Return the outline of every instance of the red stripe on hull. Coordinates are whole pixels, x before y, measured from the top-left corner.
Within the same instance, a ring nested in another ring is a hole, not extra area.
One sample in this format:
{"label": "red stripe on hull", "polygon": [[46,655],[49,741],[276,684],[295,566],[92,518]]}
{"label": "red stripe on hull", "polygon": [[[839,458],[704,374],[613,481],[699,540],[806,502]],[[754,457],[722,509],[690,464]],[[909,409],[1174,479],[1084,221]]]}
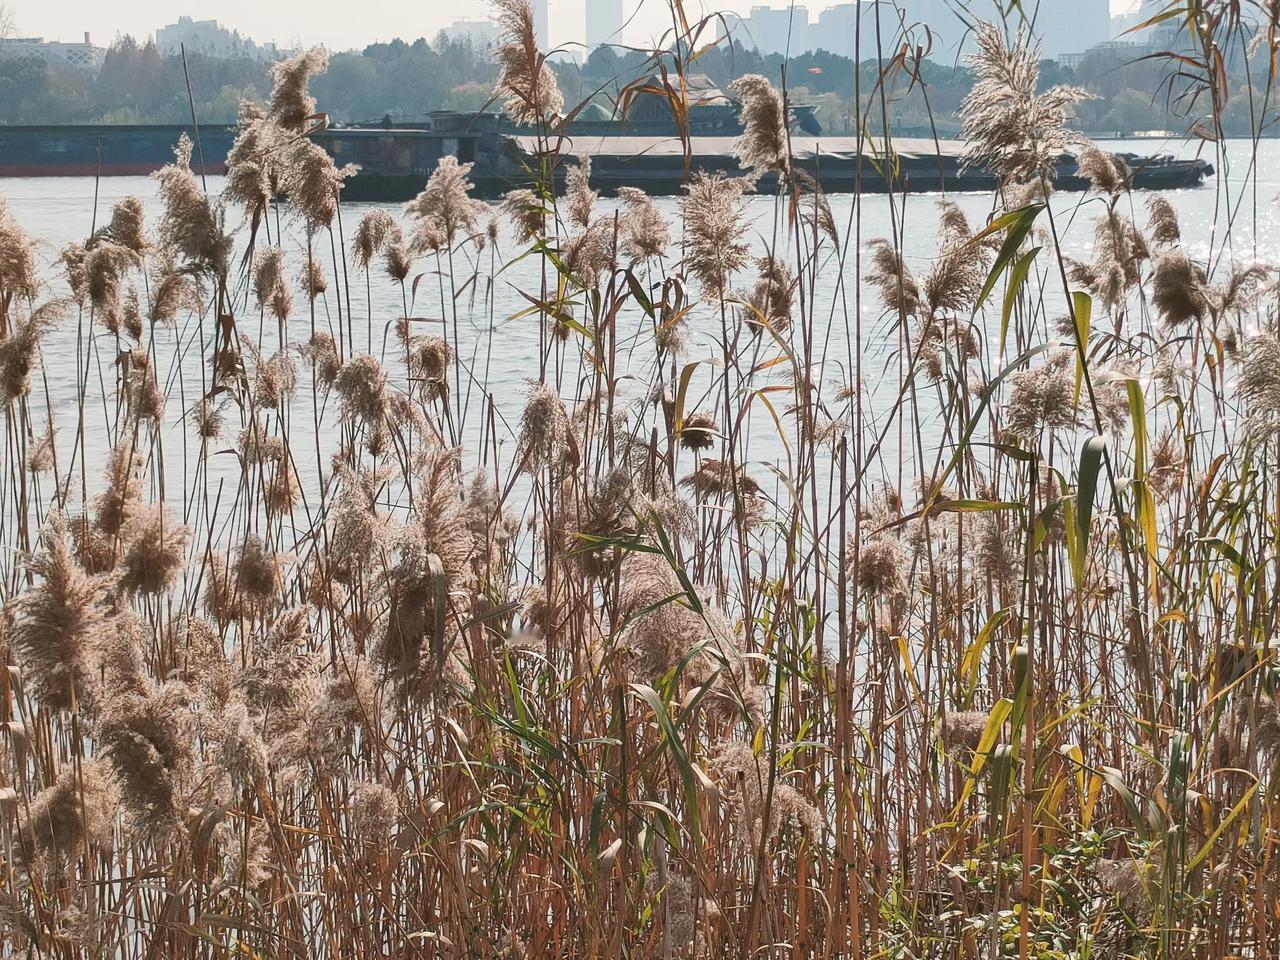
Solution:
{"label": "red stripe on hull", "polygon": [[[161,169],[164,163],[137,161],[98,164],[94,162],[77,163],[29,164],[10,164],[0,163],[0,177],[43,177],[144,176]],[[206,163],[206,172],[212,175],[220,175],[226,172],[225,162]]]}

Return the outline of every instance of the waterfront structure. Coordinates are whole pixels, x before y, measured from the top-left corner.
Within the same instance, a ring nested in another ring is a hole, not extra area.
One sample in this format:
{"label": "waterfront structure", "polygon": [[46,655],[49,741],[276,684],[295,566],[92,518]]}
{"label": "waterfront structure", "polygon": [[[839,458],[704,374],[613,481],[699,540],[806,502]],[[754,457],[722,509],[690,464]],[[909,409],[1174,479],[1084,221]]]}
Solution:
{"label": "waterfront structure", "polygon": [[585,39],[588,53],[604,45],[622,43],[623,15],[623,0],[584,0],[585,10]]}
{"label": "waterfront structure", "polygon": [[83,43],[50,41],[37,37],[0,38],[0,58],[37,59],[53,65],[61,65],[87,71],[96,71],[101,67],[106,55],[106,50],[91,43],[90,36],[87,31],[83,36]]}
{"label": "waterfront structure", "polygon": [[236,31],[229,30],[215,20],[195,20],[189,16],[180,16],[177,22],[160,28],[155,32],[155,44],[159,53],[166,56],[179,55],[184,48],[189,53],[197,53],[216,59],[250,59],[273,60],[281,54],[274,43],[258,44],[248,37],[243,37]]}

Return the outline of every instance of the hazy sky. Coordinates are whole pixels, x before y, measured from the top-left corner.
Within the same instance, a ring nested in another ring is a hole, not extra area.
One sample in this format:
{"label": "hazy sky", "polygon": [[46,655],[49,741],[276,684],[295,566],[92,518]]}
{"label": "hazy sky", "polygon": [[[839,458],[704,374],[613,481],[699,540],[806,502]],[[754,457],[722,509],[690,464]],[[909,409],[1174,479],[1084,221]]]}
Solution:
{"label": "hazy sky", "polygon": [[[339,3],[334,0],[221,0],[213,4],[176,0],[125,0],[112,3],[101,0],[0,0],[13,13],[17,34],[42,36],[48,39],[79,40],[87,30],[96,44],[107,45],[120,33],[142,38],[185,13],[197,19],[211,18],[260,42],[274,41],[284,47],[321,43],[334,50],[359,48],[371,42],[399,37],[409,40],[422,36],[430,39],[441,28],[458,19],[487,17],[491,7],[488,0],[419,0],[413,3],[366,0]],[[625,37],[633,44],[660,34],[669,20],[667,0],[623,0],[627,16],[635,15]],[[580,41],[584,0],[551,0],[552,42]],[[785,0],[685,0],[691,18],[700,10],[734,10],[745,13],[754,5],[785,6]],[[806,0],[811,11],[822,9],[837,0]],[[1112,0],[1113,11],[1126,10],[1134,0]]]}

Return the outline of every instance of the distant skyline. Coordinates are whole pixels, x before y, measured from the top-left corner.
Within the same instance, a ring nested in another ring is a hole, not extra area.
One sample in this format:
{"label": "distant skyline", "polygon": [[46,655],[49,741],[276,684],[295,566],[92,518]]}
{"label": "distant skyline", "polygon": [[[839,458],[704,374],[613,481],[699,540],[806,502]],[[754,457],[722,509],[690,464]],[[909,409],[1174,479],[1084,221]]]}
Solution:
{"label": "distant skyline", "polygon": [[[127,33],[142,41],[182,15],[198,19],[214,19],[254,41],[288,47],[322,44],[332,50],[360,49],[371,43],[399,38],[410,42],[420,36],[432,40],[440,30],[458,20],[487,18],[493,8],[488,0],[429,0],[425,3],[365,2],[356,7],[327,0],[224,0],[208,8],[178,0],[131,0],[124,4],[106,4],[84,0],[58,0],[42,3],[35,0],[0,0],[12,12],[16,36],[41,36],[48,40],[81,41],[86,30],[94,43],[105,46]],[[667,0],[622,0],[625,42],[637,45],[661,35],[671,25]],[[585,4],[595,0],[550,0],[550,32],[553,45],[584,43]],[[720,11],[747,15],[753,6],[785,7],[783,0],[684,0],[690,18]],[[812,16],[840,0],[811,0],[804,5]],[[1110,0],[1113,14],[1126,12],[1135,5],[1134,0]],[[970,8],[977,11],[982,3],[970,1]]]}

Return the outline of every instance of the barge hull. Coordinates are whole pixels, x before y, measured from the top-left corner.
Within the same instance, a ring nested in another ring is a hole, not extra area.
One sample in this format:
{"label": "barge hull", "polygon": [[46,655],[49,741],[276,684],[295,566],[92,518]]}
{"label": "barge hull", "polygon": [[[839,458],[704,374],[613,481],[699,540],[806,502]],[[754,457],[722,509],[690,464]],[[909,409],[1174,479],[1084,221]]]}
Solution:
{"label": "barge hull", "polygon": [[[510,190],[530,185],[530,170],[550,169],[554,181],[562,184],[567,167],[591,156],[593,187],[608,195],[627,185],[657,196],[681,194],[687,171],[742,176],[731,135],[693,136],[687,145],[672,135],[624,136],[581,134],[546,140],[530,135],[508,134],[491,125],[459,125],[442,129],[331,128],[314,136],[339,165],[355,164],[360,172],[345,183],[344,198],[356,202],[398,202],[417,196],[442,157],[450,154],[474,165],[471,176],[478,196],[494,199]],[[992,191],[997,183],[991,173],[962,167],[962,143],[898,137],[887,154],[879,141],[845,137],[792,137],[793,165],[813,177],[827,193],[942,192]],[[172,160],[174,145],[182,135],[197,139],[189,124],[145,126],[0,127],[0,177],[42,177],[140,176],[150,174]],[[1134,189],[1163,190],[1198,187],[1213,170],[1203,161],[1129,157]],[[235,130],[224,125],[198,130],[204,173],[223,174]],[[1067,191],[1088,189],[1089,183],[1077,175],[1074,157],[1064,157],[1058,166],[1057,189]],[[758,193],[777,192],[776,175],[759,180]]]}

